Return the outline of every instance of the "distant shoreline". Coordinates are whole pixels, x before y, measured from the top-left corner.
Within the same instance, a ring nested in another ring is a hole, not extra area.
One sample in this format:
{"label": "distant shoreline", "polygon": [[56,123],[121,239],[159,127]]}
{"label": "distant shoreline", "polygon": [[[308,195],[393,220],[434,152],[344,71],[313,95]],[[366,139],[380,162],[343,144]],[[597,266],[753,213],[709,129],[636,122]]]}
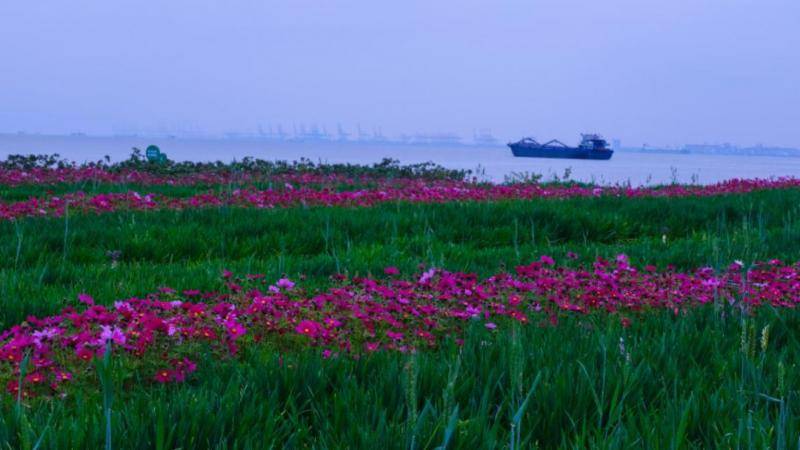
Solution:
{"label": "distant shoreline", "polygon": [[[243,134],[234,136],[212,135],[134,134],[87,134],[83,133],[61,134],[19,132],[14,133],[0,133],[0,138],[79,139],[101,140],[128,139],[163,141],[221,143],[251,143],[307,146],[311,145],[328,146],[346,146],[356,148],[372,146],[384,146],[394,148],[418,148],[487,149],[507,150],[506,144],[500,140],[492,142],[458,141],[449,140],[424,142],[387,139],[345,140],[341,139],[304,139],[296,138],[278,139],[265,136]],[[800,148],[760,146],[750,147],[739,147],[731,145],[690,145],[679,148],[618,147],[613,150],[625,153],[723,156],[739,156],[800,157]]]}
{"label": "distant shoreline", "polygon": [[737,148],[739,147],[729,149],[721,148],[717,150],[702,150],[680,149],[644,148],[628,148],[624,147],[617,150],[623,152],[631,152],[649,154],[668,154],[691,155],[720,156],[740,156],[747,157],[760,156],[783,157],[800,157],[800,149],[790,148],[759,147]]}

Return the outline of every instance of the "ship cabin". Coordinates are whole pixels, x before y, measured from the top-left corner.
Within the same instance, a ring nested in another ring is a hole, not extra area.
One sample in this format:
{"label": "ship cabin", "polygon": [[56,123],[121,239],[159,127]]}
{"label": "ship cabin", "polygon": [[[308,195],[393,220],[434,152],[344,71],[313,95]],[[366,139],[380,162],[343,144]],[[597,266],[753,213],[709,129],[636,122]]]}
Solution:
{"label": "ship cabin", "polygon": [[608,149],[608,144],[606,140],[602,138],[599,134],[581,134],[582,138],[579,148],[583,149],[592,150],[604,150]]}

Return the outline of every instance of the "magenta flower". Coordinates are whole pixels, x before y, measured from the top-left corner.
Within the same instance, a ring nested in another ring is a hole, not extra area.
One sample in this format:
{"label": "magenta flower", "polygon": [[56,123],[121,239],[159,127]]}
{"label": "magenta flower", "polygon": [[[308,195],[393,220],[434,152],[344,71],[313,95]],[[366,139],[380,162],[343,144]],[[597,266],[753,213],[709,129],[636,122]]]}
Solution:
{"label": "magenta flower", "polygon": [[423,273],[419,280],[420,285],[421,284],[425,284],[429,282],[432,279],[436,272],[436,268],[432,268],[427,271]]}
{"label": "magenta flower", "polygon": [[160,383],[167,383],[172,381],[174,375],[173,372],[167,369],[159,369],[154,376],[154,380]]}
{"label": "magenta flower", "polygon": [[55,373],[55,377],[57,381],[61,382],[66,381],[70,381],[72,378],[72,374],[68,372],[62,371],[56,371]]}
{"label": "magenta flower", "polygon": [[316,338],[320,334],[322,330],[322,326],[318,323],[314,321],[308,320],[303,320],[296,326],[295,330],[300,334],[305,335],[312,338]]}
{"label": "magenta flower", "polygon": [[246,328],[237,322],[233,320],[225,321],[225,325],[229,335],[234,339],[236,339],[246,333]]}
{"label": "magenta flower", "polygon": [[197,367],[196,363],[195,363],[187,358],[184,358],[182,362],[180,364],[181,368],[188,373],[191,373],[195,371]]}
{"label": "magenta flower", "polygon": [[325,325],[329,328],[337,328],[343,325],[341,321],[331,317],[329,317],[324,320]]}
{"label": "magenta flower", "polygon": [[81,347],[77,349],[76,354],[78,358],[84,361],[88,361],[92,360],[94,356],[94,352],[89,349],[85,347]]}
{"label": "magenta flower", "polygon": [[403,333],[399,332],[395,332],[390,330],[386,332],[387,337],[391,338],[392,340],[399,341],[403,339],[404,335]]}
{"label": "magenta flower", "polygon": [[35,372],[30,374],[25,377],[25,381],[28,383],[37,384],[41,383],[44,381],[44,377],[41,373],[37,372]]}
{"label": "magenta flower", "polygon": [[290,280],[286,278],[280,278],[276,283],[277,287],[287,290],[292,290],[295,285],[295,283]]}
{"label": "magenta flower", "polygon": [[124,333],[118,327],[114,327],[107,325],[102,325],[101,328],[102,330],[98,344],[104,344],[109,341],[112,341],[116,344],[120,345],[124,345],[126,341],[126,337]]}

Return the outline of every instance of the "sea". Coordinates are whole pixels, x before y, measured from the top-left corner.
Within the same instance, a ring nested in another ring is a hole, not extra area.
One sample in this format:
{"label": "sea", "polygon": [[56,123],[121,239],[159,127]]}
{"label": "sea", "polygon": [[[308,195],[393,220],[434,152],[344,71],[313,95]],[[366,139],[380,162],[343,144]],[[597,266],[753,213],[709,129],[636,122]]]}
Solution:
{"label": "sea", "polygon": [[800,157],[661,153],[618,149],[611,160],[601,161],[513,157],[509,148],[504,145],[480,146],[374,144],[345,142],[279,142],[255,139],[161,138],[130,136],[99,137],[82,135],[58,136],[31,134],[0,134],[0,158],[4,159],[10,154],[58,154],[63,158],[78,162],[98,161],[107,156],[113,161],[128,159],[134,147],[143,150],[150,145],[156,145],[171,159],[177,161],[219,161],[228,162],[248,157],[270,160],[296,161],[304,157],[314,162],[335,163],[370,164],[389,158],[397,160],[404,164],[432,162],[448,168],[471,170],[479,180],[496,182],[540,176],[542,180],[571,180],[606,185],[623,184],[637,186],[676,183],[710,184],[734,178],[766,178],[787,176],[800,177]]}

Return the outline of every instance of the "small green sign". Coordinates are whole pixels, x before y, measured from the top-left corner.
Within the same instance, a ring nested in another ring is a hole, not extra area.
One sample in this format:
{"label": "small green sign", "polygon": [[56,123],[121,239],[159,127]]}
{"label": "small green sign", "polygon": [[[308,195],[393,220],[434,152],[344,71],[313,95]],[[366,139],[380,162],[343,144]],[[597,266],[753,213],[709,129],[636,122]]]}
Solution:
{"label": "small green sign", "polygon": [[146,148],[145,154],[148,162],[155,163],[164,163],[168,160],[166,154],[161,152],[158,146],[151,145]]}

